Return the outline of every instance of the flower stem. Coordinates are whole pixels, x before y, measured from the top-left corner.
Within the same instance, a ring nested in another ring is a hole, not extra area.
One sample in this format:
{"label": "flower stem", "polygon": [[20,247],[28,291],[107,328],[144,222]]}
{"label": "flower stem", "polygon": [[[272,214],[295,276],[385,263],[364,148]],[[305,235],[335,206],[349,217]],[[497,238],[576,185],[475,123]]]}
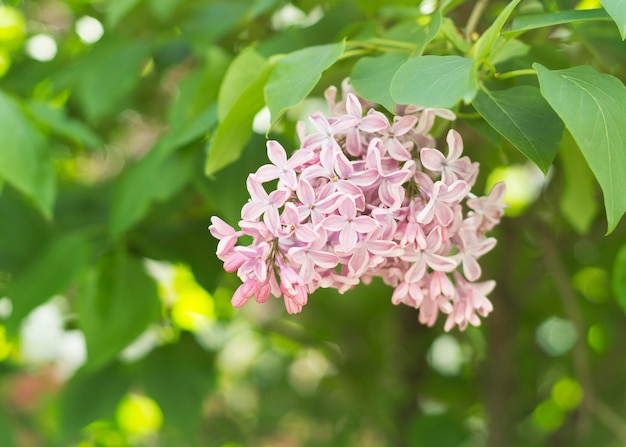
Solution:
{"label": "flower stem", "polygon": [[535,69],[522,69],[518,70],[514,70],[509,72],[501,73],[497,73],[495,74],[495,78],[501,80],[508,79],[521,76],[532,75],[536,75],[537,73]]}
{"label": "flower stem", "polygon": [[472,41],[472,36],[481,17],[489,1],[490,0],[477,0],[472,11],[468,20],[467,25],[465,31],[465,38],[468,43]]}

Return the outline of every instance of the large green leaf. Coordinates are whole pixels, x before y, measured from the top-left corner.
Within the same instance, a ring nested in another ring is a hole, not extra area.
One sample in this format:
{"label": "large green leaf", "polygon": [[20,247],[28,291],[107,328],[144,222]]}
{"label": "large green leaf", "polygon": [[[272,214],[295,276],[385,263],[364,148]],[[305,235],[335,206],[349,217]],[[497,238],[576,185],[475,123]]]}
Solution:
{"label": "large green leaf", "polygon": [[566,131],[559,149],[559,157],[563,171],[564,185],[559,204],[562,215],[579,234],[587,234],[599,210],[598,199],[596,195],[597,190],[593,175],[570,133]]}
{"label": "large green leaf", "polygon": [[89,54],[85,56],[77,70],[77,77],[76,94],[89,121],[96,122],[116,112],[129,97],[141,79],[141,71],[152,49],[152,43],[141,39],[131,40],[119,36],[115,36],[99,41]]}
{"label": "large green leaf", "polygon": [[481,63],[482,60],[488,58],[495,44],[500,36],[501,30],[517,5],[519,4],[521,0],[512,0],[502,11],[492,24],[480,37],[474,46],[473,53],[477,66]]}
{"label": "large green leaf", "polygon": [[609,14],[613,19],[617,25],[621,36],[622,40],[626,39],[626,6],[623,0],[601,0],[602,5]]}
{"label": "large green leaf", "polygon": [[334,64],[344,50],[345,42],[331,44],[311,47],[296,51],[287,55],[278,61],[264,88],[265,100],[271,114],[272,124],[275,124],[286,109],[296,105],[305,99],[321,78],[322,72]]}
{"label": "large green leaf", "polygon": [[39,253],[32,259],[31,263],[19,272],[9,284],[6,293],[12,300],[13,308],[11,315],[6,324],[8,332],[14,333],[19,327],[21,321],[31,310],[47,301],[54,295],[64,291],[78,275],[88,261],[90,249],[88,241],[82,233],[72,233],[54,239],[41,249]]}
{"label": "large green leaf", "polygon": [[243,90],[238,98],[232,105],[227,115],[218,127],[208,145],[208,153],[205,165],[205,174],[211,175],[240,158],[242,151],[252,134],[252,124],[255,116],[265,105],[263,89],[274,67],[273,61],[269,59],[264,66],[259,68],[259,72],[255,79]]}
{"label": "large green leaf", "polygon": [[[155,350],[141,362],[138,373],[139,382],[147,394],[156,400],[163,412],[166,424],[176,429],[177,435],[187,439],[193,439],[197,436],[202,416],[201,410],[204,399],[213,386],[214,382],[212,374],[213,367],[212,356],[198,346],[197,342],[189,334],[183,334],[178,344],[165,346]],[[176,382],[176,386],[170,385]]]}
{"label": "large green leaf", "polygon": [[393,112],[395,103],[391,96],[391,84],[393,77],[398,69],[407,61],[408,57],[406,54],[396,53],[387,53],[381,56],[361,58],[354,66],[350,78],[351,83],[355,90],[364,98],[370,101],[381,104],[388,110]]}
{"label": "large green leaf", "polygon": [[218,103],[218,117],[220,121],[224,120],[230,110],[241,94],[255,79],[258,74],[259,67],[262,67],[266,62],[265,58],[255,51],[253,47],[249,47],[241,52],[232,62],[225,74],[219,90]]}
{"label": "large green leaf", "polygon": [[215,42],[234,29],[245,17],[248,11],[249,5],[249,1],[234,0],[210,1],[208,2],[185,2],[190,4],[188,18],[181,25],[182,36],[188,41],[192,42],[199,52],[203,51],[206,46]]}
{"label": "large green leaf", "polygon": [[397,104],[412,104],[427,107],[440,107],[451,108],[460,100],[471,100],[476,93],[477,83],[472,71],[473,59],[456,56],[436,56],[428,55],[409,60],[403,64],[393,77],[391,84],[391,95]]}
{"label": "large green leaf", "polygon": [[216,101],[219,89],[230,62],[230,56],[222,49],[218,47],[210,47],[205,53],[205,59],[201,65],[192,71],[178,83],[178,94],[168,110],[168,121],[170,125],[170,134],[167,138],[171,140],[174,146],[185,144],[203,135],[215,125],[217,120],[217,108]]}
{"label": "large green leaf", "polygon": [[140,0],[111,0],[106,11],[106,25],[111,28],[115,28],[120,21],[133,9],[142,1]]}
{"label": "large green leaf", "polygon": [[199,160],[192,148],[185,149],[172,152],[172,147],[167,139],[162,139],[143,159],[124,173],[117,184],[111,212],[110,230],[113,237],[117,237],[129,229],[145,215],[152,203],[167,200],[179,191],[192,177]]}
{"label": "large green leaf", "polygon": [[526,86],[519,86],[507,90],[497,91],[480,90],[473,102],[474,106],[487,122],[529,159],[535,163],[545,174],[556,155],[563,131],[563,124],[559,118],[545,101],[536,87]]}
{"label": "large green leaf", "polygon": [[68,141],[92,148],[97,148],[103,145],[101,138],[83,122],[66,116],[63,109],[50,107],[44,103],[34,102],[27,103],[27,110],[34,120],[50,132]]}
{"label": "large green leaf", "polygon": [[157,19],[163,22],[172,17],[176,10],[183,2],[183,0],[149,0],[148,4],[152,12]]}
{"label": "large green leaf", "polygon": [[626,244],[620,248],[613,263],[612,286],[612,290],[614,295],[622,309],[626,312]]}
{"label": "large green leaf", "polygon": [[537,70],[542,95],[561,118],[577,143],[603,191],[608,223],[607,233],[612,232],[626,210],[626,175],[626,119],[623,108],[626,103],[626,87],[616,77],[599,73],[589,66],[578,67],[555,71],[551,71],[537,63],[532,66]]}
{"label": "large green leaf", "polygon": [[589,10],[573,10],[536,14],[523,15],[515,17],[512,23],[510,31],[506,32],[505,34],[511,33],[515,34],[534,29],[576,22],[602,20],[611,20],[603,9],[591,9]]}
{"label": "large green leaf", "polygon": [[61,428],[64,437],[74,437],[87,425],[100,419],[111,419],[120,400],[125,394],[130,386],[130,378],[118,363],[114,363],[92,374],[81,372],[74,376],[64,389],[59,405]]}
{"label": "large green leaf", "polygon": [[18,103],[0,90],[0,136],[1,140],[0,159],[0,178],[2,178],[31,199],[37,207],[47,218],[51,218],[56,190],[56,180],[54,171],[45,141],[38,131],[25,116]]}
{"label": "large green leaf", "polygon": [[125,347],[135,340],[159,315],[160,303],[155,282],[145,271],[140,260],[120,252],[102,258],[97,267],[90,270],[85,276],[78,293],[77,308],[79,319],[79,324],[85,335],[88,357],[85,369],[94,370],[109,362]]}

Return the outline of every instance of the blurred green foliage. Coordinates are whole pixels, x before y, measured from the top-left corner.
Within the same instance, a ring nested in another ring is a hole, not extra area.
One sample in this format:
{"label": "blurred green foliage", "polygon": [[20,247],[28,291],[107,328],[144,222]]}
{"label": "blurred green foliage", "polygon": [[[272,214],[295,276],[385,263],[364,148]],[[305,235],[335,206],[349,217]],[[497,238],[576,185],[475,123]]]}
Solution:
{"label": "blurred green foliage", "polygon": [[[625,43],[621,40],[626,9],[619,0],[428,1],[330,0],[324,2],[269,0],[17,0],[0,2],[0,298],[0,381],[0,447],[250,446],[618,446],[626,444],[626,358],[620,341],[626,336],[626,228],[619,221],[626,208]],[[498,248],[484,259],[484,274],[499,283],[491,298],[496,308],[483,327],[442,336],[442,326],[420,327],[413,309],[392,307],[390,290],[379,282],[359,286],[344,295],[320,289],[300,316],[286,316],[278,302],[232,309],[229,302],[239,280],[223,271],[207,228],[213,214],[235,225],[247,196],[245,178],[265,162],[265,134],[297,149],[295,123],[318,106],[324,90],[351,75],[360,94],[392,111],[396,103],[454,107],[469,156],[481,163],[480,187],[506,179],[512,212],[496,233]],[[252,129],[255,116],[267,105],[272,129]],[[602,187],[608,220],[601,218]]]}

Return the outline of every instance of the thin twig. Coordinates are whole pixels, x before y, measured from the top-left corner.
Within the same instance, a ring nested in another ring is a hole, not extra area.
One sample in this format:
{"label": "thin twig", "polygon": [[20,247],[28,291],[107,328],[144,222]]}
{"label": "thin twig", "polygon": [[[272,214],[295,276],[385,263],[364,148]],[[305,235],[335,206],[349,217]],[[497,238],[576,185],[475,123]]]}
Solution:
{"label": "thin twig", "polygon": [[477,0],[472,10],[465,29],[465,39],[469,44],[472,40],[472,36],[485,9],[489,1],[490,0]]}
{"label": "thin twig", "polygon": [[[572,353],[575,373],[581,385],[583,392],[583,399],[581,403],[581,416],[582,420],[579,426],[583,431],[588,431],[590,427],[589,415],[593,414],[626,445],[626,426],[618,414],[597,396],[593,383],[587,347],[585,343],[585,337],[579,337],[574,346]],[[569,275],[559,255],[556,247],[550,235],[543,233],[542,242],[546,266],[554,281],[562,301],[565,315],[575,326],[578,334],[586,334],[585,326],[581,310],[578,304],[576,293],[571,284]]]}

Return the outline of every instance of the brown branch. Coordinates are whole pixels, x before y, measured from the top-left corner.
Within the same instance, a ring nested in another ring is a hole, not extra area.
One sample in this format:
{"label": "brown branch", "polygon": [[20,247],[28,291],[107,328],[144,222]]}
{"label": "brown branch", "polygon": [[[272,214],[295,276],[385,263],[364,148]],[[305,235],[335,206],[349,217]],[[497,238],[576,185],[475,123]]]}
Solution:
{"label": "brown branch", "polygon": [[[575,374],[583,391],[583,399],[581,403],[581,421],[579,425],[580,435],[585,436],[589,433],[590,425],[590,416],[592,413],[626,445],[626,426],[619,415],[600,399],[595,392],[589,360],[588,350],[586,345],[584,336],[579,336],[572,350]],[[550,235],[544,232],[542,236],[542,241],[546,267],[551,275],[561,298],[565,315],[574,325],[578,333],[584,335],[586,331],[584,320],[581,312],[576,293],[571,284],[570,277],[558,253],[557,247]]]}

